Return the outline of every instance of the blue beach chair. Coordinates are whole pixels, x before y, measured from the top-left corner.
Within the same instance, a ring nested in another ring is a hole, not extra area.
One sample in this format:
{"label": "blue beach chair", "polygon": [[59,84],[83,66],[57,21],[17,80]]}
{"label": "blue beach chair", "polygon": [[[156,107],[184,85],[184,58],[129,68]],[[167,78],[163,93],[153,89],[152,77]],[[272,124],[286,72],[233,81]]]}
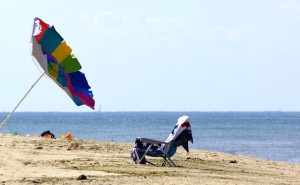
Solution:
{"label": "blue beach chair", "polygon": [[146,160],[146,156],[157,157],[162,157],[164,160],[163,166],[167,162],[171,167],[176,167],[176,165],[171,158],[177,151],[177,147],[182,146],[189,153],[188,141],[191,141],[193,144],[193,140],[189,118],[188,116],[183,116],[179,118],[177,123],[172,131],[166,141],[160,141],[147,138],[136,138],[134,147],[131,152],[131,156],[135,164],[144,164],[148,163],[154,165],[156,165]]}

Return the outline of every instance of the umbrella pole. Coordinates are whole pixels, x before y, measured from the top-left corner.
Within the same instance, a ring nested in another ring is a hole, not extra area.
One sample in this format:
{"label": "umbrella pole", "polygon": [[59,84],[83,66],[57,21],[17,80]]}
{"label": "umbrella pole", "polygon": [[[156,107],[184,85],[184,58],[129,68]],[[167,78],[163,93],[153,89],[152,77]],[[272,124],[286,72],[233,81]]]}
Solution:
{"label": "umbrella pole", "polygon": [[13,110],[1,124],[0,126],[0,130],[5,126],[12,115],[18,107],[26,97],[33,88],[42,77],[44,76],[45,72],[35,81],[35,82],[23,97]]}

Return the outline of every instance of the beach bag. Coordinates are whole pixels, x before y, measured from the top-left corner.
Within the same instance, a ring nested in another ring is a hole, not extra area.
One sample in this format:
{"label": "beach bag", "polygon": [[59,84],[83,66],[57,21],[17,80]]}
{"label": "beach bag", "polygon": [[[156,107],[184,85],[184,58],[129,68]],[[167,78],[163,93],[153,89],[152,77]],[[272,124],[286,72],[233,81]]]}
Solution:
{"label": "beach bag", "polygon": [[55,137],[55,135],[54,134],[49,131],[51,130],[48,130],[44,132],[40,135],[43,137],[50,138],[54,139]]}

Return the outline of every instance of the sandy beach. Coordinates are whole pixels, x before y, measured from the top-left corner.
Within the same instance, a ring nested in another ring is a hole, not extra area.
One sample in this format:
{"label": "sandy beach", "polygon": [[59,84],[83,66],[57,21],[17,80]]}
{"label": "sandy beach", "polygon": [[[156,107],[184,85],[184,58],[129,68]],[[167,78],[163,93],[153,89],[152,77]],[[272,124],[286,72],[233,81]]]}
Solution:
{"label": "sandy beach", "polygon": [[134,143],[127,143],[105,142],[86,140],[80,140],[75,138],[71,140],[63,139],[53,139],[43,138],[39,136],[16,136],[9,134],[0,134],[0,184],[4,185],[17,184],[152,184],[252,184],[300,184],[300,164],[278,162],[251,157],[234,155],[223,153],[198,150],[191,150],[188,154],[181,148],[173,157],[174,162],[179,166],[175,168],[167,166],[162,166],[163,160],[160,158],[146,158],[158,166],[133,164],[130,153]]}

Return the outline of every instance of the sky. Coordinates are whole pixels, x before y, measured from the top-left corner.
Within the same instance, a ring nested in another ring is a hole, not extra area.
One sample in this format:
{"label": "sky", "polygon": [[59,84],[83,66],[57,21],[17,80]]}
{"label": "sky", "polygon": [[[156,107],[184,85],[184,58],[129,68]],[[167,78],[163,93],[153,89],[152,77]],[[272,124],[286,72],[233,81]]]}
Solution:
{"label": "sky", "polygon": [[11,112],[41,74],[39,67],[34,62],[30,52],[30,42],[34,18],[38,17],[55,27],[72,49],[82,66],[81,72],[85,73],[96,102],[95,111],[86,106],[76,106],[66,93],[46,76],[39,81],[20,105],[16,111],[50,111],[83,112],[102,111],[300,111],[300,1],[294,0],[209,0],[153,0],[149,1],[133,0],[84,0],[58,0],[32,1],[14,0],[6,1],[0,0],[0,36],[1,76],[0,111]]}

